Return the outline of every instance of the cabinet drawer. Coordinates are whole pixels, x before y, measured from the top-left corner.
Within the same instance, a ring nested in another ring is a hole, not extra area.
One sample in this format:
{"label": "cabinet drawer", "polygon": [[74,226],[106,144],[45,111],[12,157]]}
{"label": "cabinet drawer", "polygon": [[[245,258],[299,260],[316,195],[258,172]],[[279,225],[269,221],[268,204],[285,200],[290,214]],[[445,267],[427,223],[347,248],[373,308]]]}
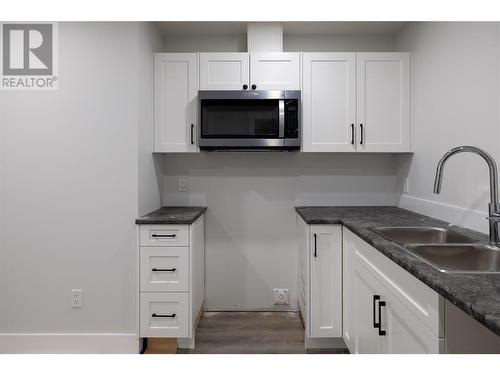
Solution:
{"label": "cabinet drawer", "polygon": [[189,291],[189,247],[143,247],[140,251],[140,279],[141,291]]}
{"label": "cabinet drawer", "polygon": [[141,293],[140,300],[140,337],[171,337],[184,338],[189,337],[189,293]]}
{"label": "cabinet drawer", "polygon": [[189,230],[188,225],[140,225],[140,246],[189,246]]}

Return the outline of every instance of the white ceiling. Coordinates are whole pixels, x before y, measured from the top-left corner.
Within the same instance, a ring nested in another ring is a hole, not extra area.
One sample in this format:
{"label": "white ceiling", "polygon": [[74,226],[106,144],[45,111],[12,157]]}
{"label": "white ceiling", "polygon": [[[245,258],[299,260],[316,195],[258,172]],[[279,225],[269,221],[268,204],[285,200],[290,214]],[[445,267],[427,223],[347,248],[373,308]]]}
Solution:
{"label": "white ceiling", "polygon": [[[407,22],[284,22],[284,33],[287,34],[397,34]],[[238,34],[245,34],[247,22],[158,22],[160,28],[163,34],[174,35],[196,35],[203,34],[207,35]]]}

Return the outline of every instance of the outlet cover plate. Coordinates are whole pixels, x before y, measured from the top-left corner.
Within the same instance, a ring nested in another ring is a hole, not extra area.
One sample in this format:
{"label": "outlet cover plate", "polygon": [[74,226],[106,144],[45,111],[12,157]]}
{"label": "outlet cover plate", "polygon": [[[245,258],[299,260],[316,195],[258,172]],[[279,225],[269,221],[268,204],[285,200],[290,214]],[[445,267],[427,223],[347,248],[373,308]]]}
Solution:
{"label": "outlet cover plate", "polygon": [[74,308],[81,308],[83,303],[82,298],[83,297],[82,290],[80,289],[73,289],[71,292],[71,307]]}
{"label": "outlet cover plate", "polygon": [[289,303],[289,289],[287,288],[274,288],[273,291],[273,303],[276,305],[288,305]]}

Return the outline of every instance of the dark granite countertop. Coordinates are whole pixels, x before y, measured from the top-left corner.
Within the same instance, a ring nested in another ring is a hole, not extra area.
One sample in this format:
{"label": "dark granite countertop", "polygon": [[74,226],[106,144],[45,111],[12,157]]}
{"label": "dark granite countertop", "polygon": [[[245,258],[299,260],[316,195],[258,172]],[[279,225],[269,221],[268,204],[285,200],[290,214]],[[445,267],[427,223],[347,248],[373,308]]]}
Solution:
{"label": "dark granite countertop", "polygon": [[206,207],[186,206],[166,206],[159,209],[137,219],[135,220],[136,224],[192,224],[206,211]]}
{"label": "dark granite countertop", "polygon": [[342,207],[295,207],[298,214],[309,224],[342,224],[376,249],[468,314],[498,335],[500,335],[500,274],[446,273],[441,272],[406,251],[396,244],[375,233],[370,228],[376,226],[431,226],[449,228],[484,243],[488,243],[488,236],[479,232],[451,225],[445,222],[396,207],[386,206],[364,206],[350,207],[344,206]]}

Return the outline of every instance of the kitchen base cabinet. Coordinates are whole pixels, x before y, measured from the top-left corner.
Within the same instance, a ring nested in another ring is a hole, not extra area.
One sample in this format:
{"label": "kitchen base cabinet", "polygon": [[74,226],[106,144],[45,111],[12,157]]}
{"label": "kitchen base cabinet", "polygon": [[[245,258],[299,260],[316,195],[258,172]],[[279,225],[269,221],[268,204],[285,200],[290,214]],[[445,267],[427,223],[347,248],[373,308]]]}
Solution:
{"label": "kitchen base cabinet", "polygon": [[139,316],[140,337],[171,338],[177,338],[177,345],[181,348],[194,348],[195,331],[199,316],[203,310],[204,292],[204,215],[201,215],[192,225],[182,224],[168,224],[140,225],[139,232],[140,241],[139,256],[140,301]]}
{"label": "kitchen base cabinet", "polygon": [[308,225],[297,215],[298,265],[298,303],[305,325],[306,348],[335,347],[344,346],[341,341],[342,333],[342,241],[341,236],[342,230],[340,225]]}
{"label": "kitchen base cabinet", "polygon": [[343,315],[344,319],[343,337],[351,353],[444,353],[443,309],[444,302],[442,297],[366,243],[347,229],[343,227],[344,287]]}
{"label": "kitchen base cabinet", "polygon": [[348,297],[352,299],[351,305],[353,310],[346,310],[352,319],[352,329],[349,333],[352,343],[349,347],[350,353],[381,353],[381,337],[378,330],[375,327],[375,320],[377,311],[375,309],[375,296],[380,297],[380,291],[382,287],[372,275],[357,261],[353,259],[352,266],[352,295]]}
{"label": "kitchen base cabinet", "polygon": [[386,291],[386,294],[381,296],[381,300],[385,305],[379,309],[380,312],[378,318],[381,323],[381,327],[385,332],[385,336],[381,336],[382,353],[399,354],[435,354],[444,352],[444,340],[436,336],[405,307],[399,300]]}

